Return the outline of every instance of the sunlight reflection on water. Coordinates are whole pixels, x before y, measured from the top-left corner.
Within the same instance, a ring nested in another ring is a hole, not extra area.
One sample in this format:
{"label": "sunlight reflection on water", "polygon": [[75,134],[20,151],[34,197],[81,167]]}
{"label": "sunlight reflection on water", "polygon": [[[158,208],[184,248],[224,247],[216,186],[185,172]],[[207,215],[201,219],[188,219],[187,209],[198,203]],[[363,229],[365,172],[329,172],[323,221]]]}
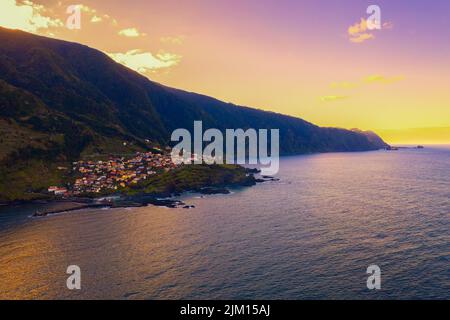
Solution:
{"label": "sunlight reflection on water", "polygon": [[[426,149],[421,150],[409,149],[396,152],[338,153],[282,158],[278,182],[270,182],[239,190],[228,196],[186,197],[185,201],[197,207],[189,210],[151,207],[143,208],[82,211],[38,219],[27,218],[35,207],[1,208],[0,215],[0,298],[51,298],[184,299],[251,299],[398,298],[450,298],[450,149]],[[72,264],[80,265],[82,272],[82,291],[69,291],[66,287],[66,267]],[[366,268],[371,264],[380,265],[382,272],[382,290],[374,292],[366,288]]]}

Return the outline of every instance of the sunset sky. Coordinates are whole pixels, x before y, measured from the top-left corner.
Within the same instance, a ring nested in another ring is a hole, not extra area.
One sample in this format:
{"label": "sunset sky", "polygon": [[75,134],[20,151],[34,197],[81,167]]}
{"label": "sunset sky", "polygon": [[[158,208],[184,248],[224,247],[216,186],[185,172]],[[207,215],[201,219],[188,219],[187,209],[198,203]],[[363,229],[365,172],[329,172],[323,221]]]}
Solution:
{"label": "sunset sky", "polygon": [[[78,42],[103,51],[116,60],[140,72],[152,80],[171,86],[212,96],[225,101],[296,116],[322,126],[368,129],[374,130],[391,143],[450,143],[450,0],[398,0],[394,1],[330,0],[213,0],[116,1],[112,0],[53,1],[37,0],[30,1],[0,0],[0,25],[61,39]],[[381,30],[367,30],[365,20],[368,16],[366,9],[371,3],[381,7]],[[71,30],[66,27],[67,6],[81,4],[81,30]]]}

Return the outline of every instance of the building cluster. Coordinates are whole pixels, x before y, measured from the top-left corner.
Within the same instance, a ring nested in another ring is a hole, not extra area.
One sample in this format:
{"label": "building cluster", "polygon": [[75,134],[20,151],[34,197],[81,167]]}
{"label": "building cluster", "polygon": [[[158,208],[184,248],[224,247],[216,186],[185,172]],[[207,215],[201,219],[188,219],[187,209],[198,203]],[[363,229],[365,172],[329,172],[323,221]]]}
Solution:
{"label": "building cluster", "polygon": [[111,158],[106,161],[78,161],[73,163],[73,171],[77,177],[74,184],[68,189],[54,186],[48,188],[48,192],[58,195],[63,195],[67,196],[88,193],[98,193],[108,191],[112,191],[130,186],[135,185],[147,179],[152,175],[162,171],[168,171],[176,167],[169,154],[161,154],[148,152],[146,153],[137,153],[132,159],[120,158]]}

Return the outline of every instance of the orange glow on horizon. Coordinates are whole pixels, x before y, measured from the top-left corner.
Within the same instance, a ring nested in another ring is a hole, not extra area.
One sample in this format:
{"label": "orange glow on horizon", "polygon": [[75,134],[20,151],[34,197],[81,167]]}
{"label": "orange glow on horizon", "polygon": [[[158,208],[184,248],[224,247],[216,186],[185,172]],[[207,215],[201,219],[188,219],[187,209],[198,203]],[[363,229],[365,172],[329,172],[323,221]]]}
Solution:
{"label": "orange glow on horizon", "polygon": [[382,7],[390,21],[384,21],[382,30],[373,32],[357,41],[349,40],[349,33],[358,35],[370,32],[363,27],[365,12],[351,5],[333,8],[331,16],[320,3],[288,1],[282,6],[271,0],[261,2],[252,0],[231,4],[226,1],[207,2],[196,0],[182,1],[137,1],[132,4],[121,1],[83,1],[81,30],[68,30],[64,25],[67,16],[66,9],[72,2],[67,0],[1,0],[0,11],[9,13],[0,17],[0,25],[61,39],[85,44],[104,52],[117,61],[143,74],[152,80],[174,87],[212,96],[228,102],[299,117],[318,125],[376,131],[389,143],[450,143],[450,70],[449,66],[450,44],[432,37],[433,31],[442,33],[446,26],[433,25],[436,16],[442,9],[430,7],[430,13],[423,13],[429,24],[420,30],[393,4],[386,2]]}

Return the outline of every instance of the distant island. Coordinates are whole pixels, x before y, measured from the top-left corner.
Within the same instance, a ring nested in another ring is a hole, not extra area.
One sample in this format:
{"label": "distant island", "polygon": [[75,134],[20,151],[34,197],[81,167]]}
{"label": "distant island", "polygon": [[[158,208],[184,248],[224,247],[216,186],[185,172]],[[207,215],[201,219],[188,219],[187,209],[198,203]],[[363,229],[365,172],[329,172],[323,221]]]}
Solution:
{"label": "distant island", "polygon": [[[83,45],[39,36],[24,32],[0,27],[0,164],[0,203],[10,203],[16,201],[31,201],[48,197],[48,187],[54,187],[52,192],[61,193],[71,187],[73,163],[94,161],[124,156],[131,159],[138,153],[145,154],[170,147],[170,136],[172,131],[178,128],[185,128],[191,131],[195,120],[202,120],[205,129],[214,128],[221,130],[241,128],[280,129],[280,151],[282,155],[328,152],[368,151],[386,148],[387,144],[373,132],[319,127],[302,119],[226,103],[210,97],[167,87],[151,81],[139,74],[115,62],[102,52]],[[242,178],[242,171],[225,167],[212,168],[176,168],[168,173],[150,174],[144,186],[137,180],[138,188],[145,187],[146,192],[165,192],[166,187],[174,190],[186,188],[191,174],[201,175],[206,172],[225,180],[233,176]],[[136,192],[135,188],[125,185],[115,190],[129,193]]]}

